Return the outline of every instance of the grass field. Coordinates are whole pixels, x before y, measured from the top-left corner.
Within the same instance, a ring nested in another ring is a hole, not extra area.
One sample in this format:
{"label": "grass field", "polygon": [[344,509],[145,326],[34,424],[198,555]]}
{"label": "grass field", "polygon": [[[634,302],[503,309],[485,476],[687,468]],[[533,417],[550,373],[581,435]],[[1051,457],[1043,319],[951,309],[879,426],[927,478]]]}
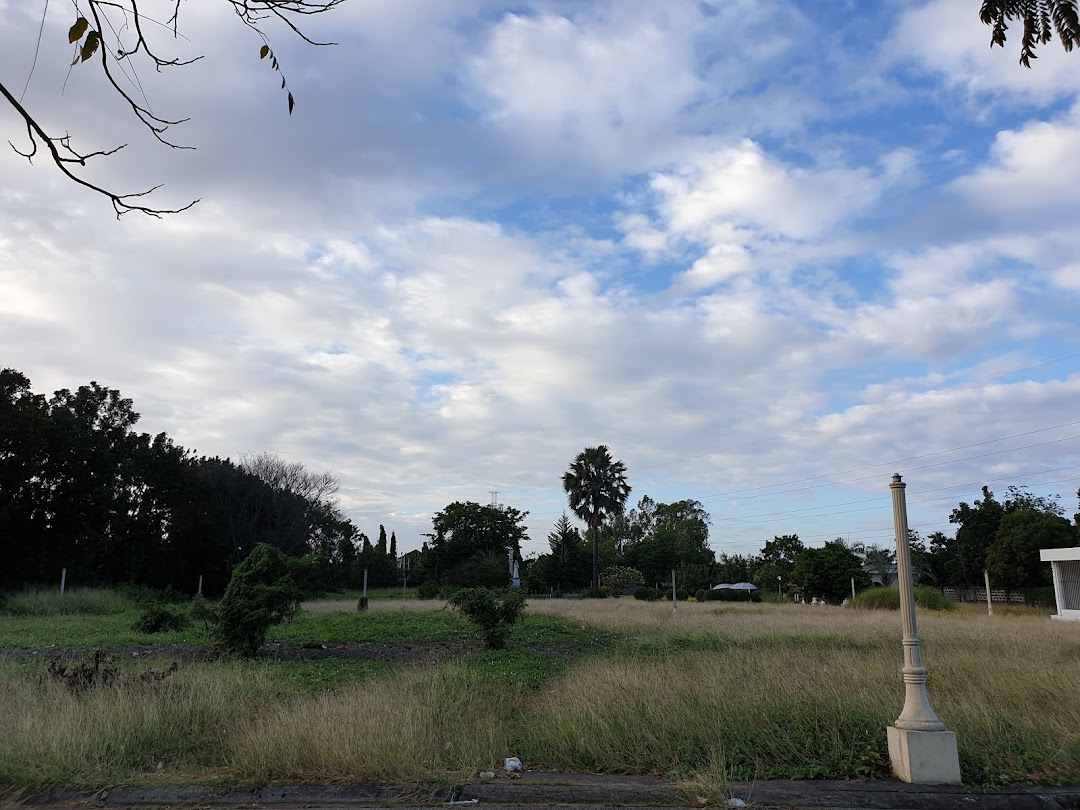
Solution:
{"label": "grass field", "polygon": [[[509,651],[472,653],[445,663],[407,666],[365,661],[273,661],[188,664],[158,686],[95,689],[79,696],[42,677],[43,665],[0,663],[0,783],[17,786],[72,782],[93,785],[122,781],[206,781],[240,783],[295,780],[449,782],[498,765],[507,754],[519,755],[528,768],[650,773],[719,785],[728,778],[884,776],[888,771],[885,729],[902,708],[900,623],[897,612],[785,605],[682,604],[673,616],[670,604],[615,600],[541,600],[530,604]],[[961,605],[955,612],[919,615],[932,706],[958,738],[964,781],[987,785],[1028,778],[1045,782],[1080,780],[1080,625],[1048,621],[1044,613],[1015,609],[991,617]],[[437,602],[373,600],[369,612],[357,613],[353,599],[311,602],[297,621],[274,630],[276,638],[312,641],[456,641],[474,637],[466,621]],[[0,617],[0,646],[73,643],[75,628],[98,640],[160,643],[162,637],[130,633],[135,608],[120,613]],[[166,639],[195,639],[192,631]]]}

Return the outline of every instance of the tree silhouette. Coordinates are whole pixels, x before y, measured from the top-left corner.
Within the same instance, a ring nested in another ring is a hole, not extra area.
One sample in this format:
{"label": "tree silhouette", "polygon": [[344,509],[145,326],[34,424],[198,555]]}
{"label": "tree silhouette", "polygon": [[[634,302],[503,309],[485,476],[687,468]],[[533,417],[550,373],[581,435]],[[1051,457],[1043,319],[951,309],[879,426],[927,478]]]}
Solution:
{"label": "tree silhouette", "polygon": [[[133,115],[161,144],[176,149],[191,149],[170,139],[168,129],[185,122],[187,118],[166,118],[152,111],[150,103],[141,92],[138,71],[147,67],[157,71],[189,65],[202,57],[186,60],[165,56],[147,30],[165,29],[173,38],[180,37],[180,10],[185,0],[170,0],[171,16],[162,22],[146,10],[147,0],[128,0],[124,5],[111,0],[85,0],[83,6],[76,5],[76,16],[68,32],[68,42],[74,49],[73,67],[93,61],[99,64],[108,87],[121,97]],[[99,151],[80,151],[73,146],[70,134],[50,135],[36,114],[0,80],[0,95],[25,123],[28,144],[22,148],[11,144],[15,151],[32,162],[41,146],[59,170],[71,181],[108,198],[118,218],[125,213],[136,211],[158,218],[163,214],[181,212],[193,206],[198,200],[173,208],[158,208],[142,203],[144,198],[161,186],[156,185],[142,191],[120,193],[88,181],[80,172],[91,158],[113,155],[127,144]],[[280,80],[291,115],[295,102],[266,33],[266,21],[279,21],[307,43],[314,45],[333,44],[314,41],[304,34],[297,23],[300,18],[329,11],[345,0],[224,0],[245,26],[253,31],[262,42],[258,57],[267,61]],[[43,2],[42,29],[49,4]]]}
{"label": "tree silhouette", "polygon": [[1023,25],[1020,62],[1024,66],[1030,68],[1032,59],[1037,58],[1035,51],[1038,45],[1049,43],[1056,32],[1066,52],[1072,51],[1074,47],[1080,46],[1080,17],[1078,13],[1076,0],[983,0],[980,11],[980,19],[984,24],[992,26],[991,46],[1005,46],[1008,23],[1012,21],[1021,21]]}
{"label": "tree silhouette", "polygon": [[613,460],[607,447],[601,445],[593,448],[587,448],[577,455],[562,478],[563,487],[568,496],[569,506],[576,516],[587,523],[591,532],[592,554],[592,588],[594,595],[599,595],[599,529],[605,518],[622,514],[631,490],[626,478],[626,468],[623,462]]}

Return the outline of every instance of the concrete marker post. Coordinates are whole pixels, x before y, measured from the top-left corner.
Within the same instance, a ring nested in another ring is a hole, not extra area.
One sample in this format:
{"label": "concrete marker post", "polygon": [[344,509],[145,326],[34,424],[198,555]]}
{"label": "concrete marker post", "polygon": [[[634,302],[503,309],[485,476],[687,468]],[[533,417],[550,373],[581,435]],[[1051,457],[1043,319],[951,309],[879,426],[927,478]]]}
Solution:
{"label": "concrete marker post", "polygon": [[917,633],[914,597],[908,540],[908,527],[905,492],[906,487],[899,474],[894,474],[890,483],[897,548],[898,583],[903,630],[905,702],[900,716],[887,730],[889,752],[893,773],[903,781],[915,784],[959,784],[961,780],[955,734],[947,730],[931,708],[925,686],[926,672],[921,660],[920,642]]}
{"label": "concrete marker post", "polygon": [[66,578],[66,567],[62,569],[60,585],[60,593],[62,596],[65,592]]}
{"label": "concrete marker post", "polygon": [[676,574],[675,570],[672,570],[672,595],[673,615],[677,610],[677,604],[676,581]]}
{"label": "concrete marker post", "polygon": [[990,583],[987,569],[984,569],[984,583],[986,596],[988,616],[993,616],[992,602],[990,588]]}

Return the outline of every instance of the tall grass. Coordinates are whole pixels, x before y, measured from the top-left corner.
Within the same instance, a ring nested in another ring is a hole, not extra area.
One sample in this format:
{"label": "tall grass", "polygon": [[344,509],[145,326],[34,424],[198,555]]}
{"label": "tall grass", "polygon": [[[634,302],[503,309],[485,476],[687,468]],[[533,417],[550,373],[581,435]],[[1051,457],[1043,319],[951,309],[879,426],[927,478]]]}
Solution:
{"label": "tall grass", "polygon": [[[901,602],[899,587],[876,587],[859,592],[848,605],[856,609],[889,610],[899,610]],[[955,609],[957,602],[934,588],[919,585],[913,588],[916,605],[921,608],[938,611]]]}
{"label": "tall grass", "polygon": [[134,603],[113,591],[106,589],[84,588],[86,589],[69,589],[62,595],[58,589],[37,589],[9,595],[0,606],[0,611],[16,617],[40,617],[70,615],[117,615],[133,609]]}
{"label": "tall grass", "polygon": [[[474,655],[435,666],[368,670],[338,677],[330,670],[322,674],[333,691],[307,689],[268,664],[215,663],[186,666],[158,688],[98,692],[77,698],[13,665],[0,665],[0,781],[9,785],[72,781],[93,784],[162,778],[256,782],[291,780],[456,781],[472,770],[496,767],[505,755],[517,755],[532,769],[650,772],[683,778],[857,776],[887,774],[885,727],[898,717],[903,701],[901,629],[896,613],[787,605],[683,604],[673,615],[670,604],[617,600],[543,601],[529,605],[532,625],[525,638],[618,639],[593,646],[594,654],[574,659],[553,658],[524,649]],[[1080,779],[1080,627],[1029,615],[993,616],[961,610],[919,616],[932,705],[957,738],[965,781],[988,784],[1024,778]]]}

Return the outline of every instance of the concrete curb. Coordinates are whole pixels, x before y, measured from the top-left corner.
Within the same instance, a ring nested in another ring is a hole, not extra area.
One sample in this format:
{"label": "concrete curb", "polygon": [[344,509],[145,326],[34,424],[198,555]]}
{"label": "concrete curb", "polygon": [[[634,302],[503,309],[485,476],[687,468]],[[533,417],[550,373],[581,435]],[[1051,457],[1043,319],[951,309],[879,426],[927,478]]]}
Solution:
{"label": "concrete curb", "polygon": [[[370,785],[279,785],[245,789],[198,786],[118,786],[104,789],[56,788],[21,795],[0,793],[0,804],[114,807],[131,806],[272,807],[341,808],[345,806],[407,808],[474,804],[489,809],[547,805],[612,806],[663,808],[685,807],[688,799],[674,784],[647,777],[588,774],[549,774],[527,773],[517,780],[486,780],[459,786],[429,789]],[[731,784],[731,795],[755,807],[850,808],[869,810],[1080,810],[1080,786],[1050,787],[1016,786],[983,792],[963,786],[917,786],[899,782],[775,781]]]}
{"label": "concrete curb", "polygon": [[753,783],[732,783],[731,795],[745,800],[748,804],[781,807],[820,808],[859,808],[863,810],[955,810],[960,807],[978,810],[1080,810],[1080,786],[1058,787],[1013,786],[1000,789],[982,791],[961,785],[914,785],[893,781],[789,781],[778,780]]}

